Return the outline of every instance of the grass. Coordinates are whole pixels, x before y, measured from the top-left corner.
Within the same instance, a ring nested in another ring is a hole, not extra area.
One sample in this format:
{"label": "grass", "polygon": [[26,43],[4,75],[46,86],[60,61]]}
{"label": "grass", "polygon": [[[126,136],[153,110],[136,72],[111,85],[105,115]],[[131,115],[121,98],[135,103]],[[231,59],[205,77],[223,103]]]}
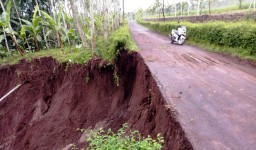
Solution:
{"label": "grass", "polygon": [[90,59],[93,57],[94,53],[98,56],[107,61],[112,62],[116,57],[119,52],[119,48],[120,49],[124,48],[127,52],[139,50],[138,49],[135,43],[132,38],[129,30],[128,25],[124,25],[112,33],[109,38],[105,41],[102,37],[96,40],[96,48],[97,48],[96,52],[92,52],[91,50],[82,48],[70,47],[66,47],[62,49],[58,48],[58,49],[43,50],[36,52],[29,52],[24,55],[25,56],[21,56],[16,52],[14,52],[10,54],[9,53],[7,57],[0,58],[0,65],[8,65],[16,64],[22,59],[29,61],[36,58],[47,57],[52,57],[61,63],[64,62],[74,63],[79,64],[84,64]]}
{"label": "grass", "polygon": [[19,54],[15,52],[8,56],[1,59],[0,62],[1,65],[14,64],[18,63],[21,59],[24,59],[28,61],[31,61],[32,59],[44,57],[52,57],[58,61],[61,62],[71,62],[79,64],[85,63],[87,61],[92,57],[92,52],[88,50],[66,47],[62,49],[54,49],[46,50],[42,50],[38,52],[29,52],[24,55],[25,56],[20,56]]}
{"label": "grass", "polygon": [[212,44],[206,43],[200,43],[189,40],[185,42],[187,43],[186,44],[201,48],[208,51],[215,52],[219,53],[226,54],[233,56],[238,57],[242,59],[249,60],[255,62],[256,62],[256,56],[254,55],[249,55],[251,54],[247,51],[245,51],[241,48],[233,48],[225,46],[220,46]]}

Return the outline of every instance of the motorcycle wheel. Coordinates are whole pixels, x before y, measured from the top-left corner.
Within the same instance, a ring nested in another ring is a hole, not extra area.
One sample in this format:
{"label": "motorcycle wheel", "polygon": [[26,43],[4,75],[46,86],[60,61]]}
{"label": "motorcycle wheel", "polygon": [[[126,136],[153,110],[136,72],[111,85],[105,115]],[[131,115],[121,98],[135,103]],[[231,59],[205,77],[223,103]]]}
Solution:
{"label": "motorcycle wheel", "polygon": [[173,44],[174,42],[173,38],[174,37],[170,36],[171,43]]}
{"label": "motorcycle wheel", "polygon": [[185,37],[181,36],[179,40],[178,39],[178,44],[181,45],[183,45],[185,42]]}

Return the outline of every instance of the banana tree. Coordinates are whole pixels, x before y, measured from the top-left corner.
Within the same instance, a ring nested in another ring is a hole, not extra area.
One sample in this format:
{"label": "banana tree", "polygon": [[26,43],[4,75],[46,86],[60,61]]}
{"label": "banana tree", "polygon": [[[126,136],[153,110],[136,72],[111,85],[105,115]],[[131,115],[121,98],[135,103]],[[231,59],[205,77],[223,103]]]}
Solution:
{"label": "banana tree", "polygon": [[41,17],[37,16],[38,10],[38,5],[37,5],[34,10],[33,19],[32,17],[32,22],[29,21],[24,19],[20,19],[26,24],[24,26],[23,24],[20,32],[20,36],[23,38],[27,37],[26,36],[26,32],[30,33],[29,34],[29,39],[33,39],[32,40],[35,46],[37,52],[38,51],[40,50],[40,46],[39,42],[43,41],[42,40],[42,38],[40,34],[41,34],[42,28],[41,19],[42,21]]}
{"label": "banana tree", "polygon": [[61,6],[59,12],[58,12],[56,21],[49,15],[45,12],[41,10],[40,13],[41,11],[42,15],[47,19],[44,22],[45,25],[51,29],[47,32],[47,36],[48,35],[53,32],[58,35],[57,36],[58,46],[61,48],[63,48],[63,34],[65,34],[65,28],[62,24],[61,19],[62,21],[62,14],[63,6]]}
{"label": "banana tree", "polygon": [[16,47],[16,48],[21,55],[24,55],[24,51],[22,47],[19,44],[16,38],[17,32],[15,32],[12,28],[10,23],[11,19],[10,20],[11,5],[11,1],[8,1],[6,12],[3,6],[3,4],[1,0],[0,0],[1,6],[3,10],[3,13],[1,14],[0,21],[0,26],[2,27],[4,35],[1,36],[1,39],[5,38],[7,48],[8,48],[8,44],[6,38],[6,36],[10,36],[11,37],[13,42]]}

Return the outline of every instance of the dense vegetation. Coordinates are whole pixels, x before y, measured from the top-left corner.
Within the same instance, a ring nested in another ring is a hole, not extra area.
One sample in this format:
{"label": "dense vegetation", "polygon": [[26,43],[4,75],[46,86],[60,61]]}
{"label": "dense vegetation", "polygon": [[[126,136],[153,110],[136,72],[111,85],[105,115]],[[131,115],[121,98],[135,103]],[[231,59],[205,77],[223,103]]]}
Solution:
{"label": "dense vegetation", "polygon": [[[141,24],[153,30],[161,33],[166,35],[170,33],[171,29],[176,29],[181,24],[187,26],[187,37],[189,41],[193,43],[204,44],[215,46],[219,46],[214,49],[219,50],[221,49],[223,52],[227,52],[235,55],[239,55],[251,58],[255,58],[256,54],[256,29],[255,22],[253,21],[228,22],[219,21],[204,23],[197,23],[183,22],[179,24],[176,22],[168,22],[164,23],[154,22],[150,22],[140,21]],[[231,51],[230,48],[234,48]]]}
{"label": "dense vegetation", "polygon": [[112,61],[116,56],[120,49],[131,50],[137,50],[136,46],[132,40],[127,24],[121,16],[120,1],[118,0],[109,1],[101,0],[97,1],[87,0],[79,0],[75,1],[71,0],[37,0],[27,4],[24,3],[20,0],[16,1],[12,0],[4,0],[6,1],[1,1],[2,11],[0,19],[0,64],[11,64],[16,63],[21,59],[25,59],[29,60],[36,57],[51,56],[61,62],[66,61],[73,63],[83,63],[94,56],[100,57],[108,61]]}
{"label": "dense vegetation", "polygon": [[96,40],[96,51],[94,52],[81,46],[82,45],[72,46],[74,47],[67,46],[63,48],[59,48],[47,50],[42,50],[37,52],[29,51],[24,56],[20,56],[17,52],[12,52],[8,57],[4,57],[0,60],[0,64],[4,65],[5,64],[14,64],[18,62],[19,60],[24,59],[28,60],[28,61],[34,58],[36,58],[50,56],[54,58],[60,62],[67,62],[72,63],[83,64],[87,61],[92,58],[94,54],[99,57],[100,57],[105,60],[110,62],[114,60],[120,49],[123,49],[129,51],[137,50],[137,47],[131,37],[128,25],[124,25],[112,33],[107,40],[104,40],[103,36]]}

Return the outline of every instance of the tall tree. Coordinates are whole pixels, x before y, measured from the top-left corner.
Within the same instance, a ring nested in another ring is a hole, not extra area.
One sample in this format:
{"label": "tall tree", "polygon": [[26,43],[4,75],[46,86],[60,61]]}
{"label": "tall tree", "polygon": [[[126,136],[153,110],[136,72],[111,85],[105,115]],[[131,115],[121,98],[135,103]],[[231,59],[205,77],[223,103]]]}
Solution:
{"label": "tall tree", "polygon": [[94,22],[95,22],[94,19],[94,7],[93,9],[94,4],[93,1],[95,0],[90,0],[90,14],[91,28],[90,26],[91,34],[91,47],[93,51],[95,50],[95,46],[94,35],[95,30],[94,27],[95,29]]}
{"label": "tall tree", "polygon": [[244,8],[242,7],[243,3],[244,0],[238,0],[238,4],[239,8],[240,9]]}
{"label": "tall tree", "polygon": [[105,39],[107,39],[108,35],[108,15],[107,17],[108,13],[108,8],[107,3],[108,5],[108,0],[103,0],[103,13],[102,11],[103,19],[103,34]]}
{"label": "tall tree", "polygon": [[85,47],[89,47],[88,46],[86,39],[85,34],[83,30],[83,28],[79,20],[78,8],[77,7],[75,3],[75,0],[69,0],[71,6],[72,14],[74,19],[75,25],[76,23],[76,28],[82,41],[82,45]]}
{"label": "tall tree", "polygon": [[197,7],[197,15],[200,15],[200,10],[201,0],[198,0]]}
{"label": "tall tree", "polygon": [[162,9],[164,21],[165,23],[165,4],[164,6],[165,2],[164,0],[163,1],[163,5]]}

